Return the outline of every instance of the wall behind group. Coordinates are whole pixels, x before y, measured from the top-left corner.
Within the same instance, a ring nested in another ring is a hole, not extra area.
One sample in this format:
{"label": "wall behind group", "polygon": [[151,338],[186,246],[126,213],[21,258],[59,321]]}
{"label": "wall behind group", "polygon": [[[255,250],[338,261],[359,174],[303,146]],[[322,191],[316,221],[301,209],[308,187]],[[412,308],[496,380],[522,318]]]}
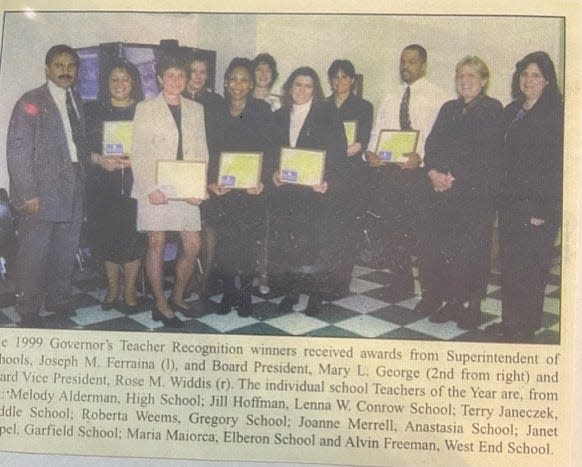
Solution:
{"label": "wall behind group", "polygon": [[278,91],[293,68],[304,65],[310,65],[320,74],[325,93],[329,94],[326,69],[335,58],[349,58],[364,77],[364,96],[378,108],[388,85],[398,83],[398,66],[400,51],[406,44],[419,43],[427,48],[429,55],[429,77],[454,96],[453,77],[455,63],[468,53],[478,55],[488,63],[492,76],[489,94],[506,103],[511,99],[509,86],[515,63],[520,57],[533,50],[546,50],[555,61],[560,80],[563,76],[563,20],[558,18],[353,15],[256,15],[169,13],[101,13],[63,12],[41,13],[13,12],[5,14],[0,72],[0,186],[8,188],[8,177],[5,160],[6,132],[12,107],[22,93],[44,83],[44,56],[49,47],[58,43],[66,43],[74,47],[82,47],[117,41],[156,44],[163,39],[177,39],[180,44],[217,51],[217,68],[216,91],[222,94],[223,72],[233,56],[246,56],[251,58],[258,53],[267,51],[277,58],[280,76],[273,90]]}
{"label": "wall behind group", "polygon": [[378,15],[374,16],[334,15],[262,15],[257,18],[257,51],[270,51],[278,60],[281,76],[275,87],[279,90],[285,79],[294,68],[304,65],[312,66],[319,73],[326,95],[330,92],[327,80],[327,68],[335,58],[349,59],[355,64],[356,72],[364,76],[364,97],[372,102],[376,108],[380,104],[388,86],[399,82],[399,59],[402,48],[415,42],[422,45],[428,50],[428,77],[454,96],[454,67],[465,55],[477,55],[488,64],[492,76],[488,93],[506,104],[510,99],[510,85],[515,63],[527,53],[537,50],[546,50],[554,60],[559,74],[562,75],[563,39],[562,32],[563,20],[556,18],[449,16],[398,16]]}

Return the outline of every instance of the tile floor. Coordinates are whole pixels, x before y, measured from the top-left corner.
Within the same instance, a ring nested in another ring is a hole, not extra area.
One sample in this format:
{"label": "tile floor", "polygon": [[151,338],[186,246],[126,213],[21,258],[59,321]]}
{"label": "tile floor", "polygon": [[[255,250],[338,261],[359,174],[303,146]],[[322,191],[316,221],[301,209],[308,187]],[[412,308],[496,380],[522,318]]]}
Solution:
{"label": "tile floor", "polygon": [[[110,311],[102,311],[99,305],[105,294],[103,277],[89,268],[78,273],[74,293],[74,301],[77,311],[64,323],[58,323],[50,313],[41,311],[44,326],[48,328],[59,328],[114,331],[163,332],[262,335],[278,335],[391,339],[487,342],[493,338],[482,331],[487,325],[499,320],[501,311],[499,276],[494,274],[490,276],[487,297],[482,303],[482,323],[478,329],[469,331],[458,329],[455,323],[435,324],[411,311],[420,299],[418,280],[415,280],[416,293],[397,303],[388,302],[383,298],[388,271],[377,270],[356,266],[350,288],[350,296],[324,304],[322,311],[317,317],[306,317],[302,312],[307,303],[307,296],[303,295],[292,313],[282,313],[277,310],[277,305],[283,298],[272,293],[262,296],[256,291],[253,297],[253,316],[245,318],[240,318],[234,310],[226,315],[214,314],[222,295],[214,295],[207,306],[203,306],[195,293],[187,300],[194,308],[194,316],[189,318],[177,313],[186,326],[178,331],[165,329],[162,324],[151,320],[152,298],[143,296],[138,310],[129,311],[121,304]],[[534,342],[544,344],[558,344],[560,336],[560,265],[554,265],[546,289],[542,329],[536,333]],[[6,327],[17,326],[20,319],[14,308],[14,296],[5,283],[0,289],[0,326]],[[167,278],[166,287],[171,288],[171,278]]]}

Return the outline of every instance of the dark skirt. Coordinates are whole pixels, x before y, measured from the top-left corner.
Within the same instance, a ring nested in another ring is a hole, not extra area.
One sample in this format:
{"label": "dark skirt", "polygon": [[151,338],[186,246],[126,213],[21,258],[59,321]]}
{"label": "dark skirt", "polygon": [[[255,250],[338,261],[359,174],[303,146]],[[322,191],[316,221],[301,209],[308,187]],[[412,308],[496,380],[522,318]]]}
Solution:
{"label": "dark skirt", "polygon": [[145,234],[136,231],[137,203],[135,199],[124,196],[110,196],[102,196],[95,200],[89,212],[89,219],[88,228],[90,245],[94,255],[103,260],[121,264],[141,258],[145,255],[146,245]]}

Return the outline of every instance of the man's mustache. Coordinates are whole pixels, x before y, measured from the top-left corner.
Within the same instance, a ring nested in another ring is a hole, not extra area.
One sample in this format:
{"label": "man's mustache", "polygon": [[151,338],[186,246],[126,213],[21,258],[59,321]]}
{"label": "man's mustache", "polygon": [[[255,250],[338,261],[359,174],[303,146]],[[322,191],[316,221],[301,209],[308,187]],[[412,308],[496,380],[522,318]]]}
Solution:
{"label": "man's mustache", "polygon": [[66,74],[62,74],[64,75],[59,75],[58,78],[61,79],[67,79],[71,80],[73,79],[72,75]]}

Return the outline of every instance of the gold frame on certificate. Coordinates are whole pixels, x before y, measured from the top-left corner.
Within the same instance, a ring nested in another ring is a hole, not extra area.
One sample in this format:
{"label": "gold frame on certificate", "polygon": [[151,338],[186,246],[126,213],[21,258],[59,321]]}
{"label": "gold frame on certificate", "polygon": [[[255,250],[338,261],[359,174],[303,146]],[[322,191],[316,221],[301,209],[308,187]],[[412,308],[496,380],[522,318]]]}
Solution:
{"label": "gold frame on certificate", "polygon": [[103,136],[102,153],[106,156],[126,156],[131,153],[132,142],[133,120],[121,120],[119,121],[103,121]]}
{"label": "gold frame on certificate", "polygon": [[[416,152],[419,136],[419,130],[408,130],[382,129],[379,134],[375,152],[383,163],[395,163],[404,162],[408,159],[403,154]],[[414,135],[414,142],[409,141]]]}
{"label": "gold frame on certificate", "polygon": [[357,120],[351,120],[347,121],[344,121],[343,124],[344,130],[346,137],[346,139],[348,146],[354,144],[356,141],[357,134],[358,124]]}
{"label": "gold frame on certificate", "polygon": [[225,188],[245,190],[251,188],[258,188],[260,183],[263,157],[263,152],[231,152],[225,151],[220,154],[219,170],[218,174],[217,183]]}
{"label": "gold frame on certificate", "polygon": [[[281,182],[285,183],[308,186],[320,185],[323,181],[326,158],[326,151],[313,149],[300,148],[282,147],[280,153],[279,176]],[[311,158],[311,161],[305,160]]]}
{"label": "gold frame on certificate", "polygon": [[197,161],[157,160],[156,165],[156,181],[159,190],[165,193],[168,199],[179,200],[191,198],[207,199],[207,182],[206,178],[207,170],[207,162]]}

